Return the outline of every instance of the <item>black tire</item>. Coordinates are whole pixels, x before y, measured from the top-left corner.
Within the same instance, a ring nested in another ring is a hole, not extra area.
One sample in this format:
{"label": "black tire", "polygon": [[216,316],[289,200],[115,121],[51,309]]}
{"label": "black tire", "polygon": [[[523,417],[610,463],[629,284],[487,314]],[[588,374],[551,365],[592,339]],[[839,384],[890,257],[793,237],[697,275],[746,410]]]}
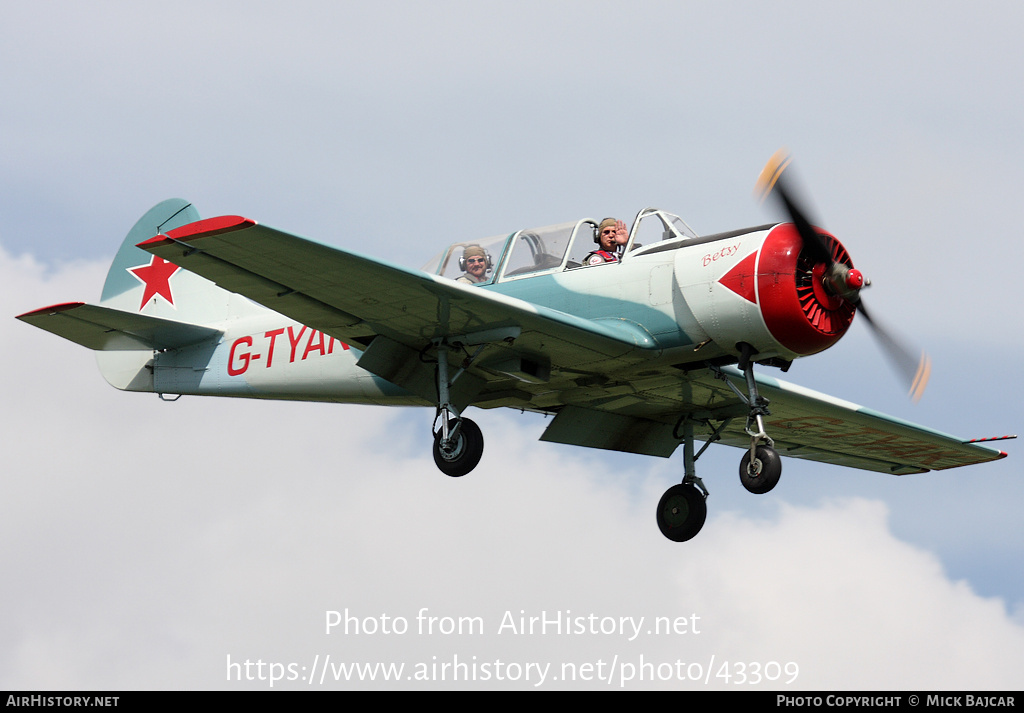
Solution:
{"label": "black tire", "polygon": [[706,519],[707,511],[705,498],[693,485],[679,484],[668,489],[659,501],[656,515],[659,528],[665,537],[676,542],[684,542],[694,537],[702,528]]}
{"label": "black tire", "polygon": [[471,419],[463,418],[455,438],[454,446],[449,453],[441,448],[442,432],[439,430],[435,437],[433,448],[433,454],[436,465],[442,472],[451,477],[460,477],[472,471],[479,462],[482,455],[484,444],[482,433],[479,427]]}
{"label": "black tire", "polygon": [[782,468],[781,458],[775,450],[766,446],[757,446],[756,451],[756,458],[753,469],[749,467],[750,461],[749,449],[741,461],[739,472],[741,482],[744,488],[755,494],[763,494],[772,490],[780,480]]}

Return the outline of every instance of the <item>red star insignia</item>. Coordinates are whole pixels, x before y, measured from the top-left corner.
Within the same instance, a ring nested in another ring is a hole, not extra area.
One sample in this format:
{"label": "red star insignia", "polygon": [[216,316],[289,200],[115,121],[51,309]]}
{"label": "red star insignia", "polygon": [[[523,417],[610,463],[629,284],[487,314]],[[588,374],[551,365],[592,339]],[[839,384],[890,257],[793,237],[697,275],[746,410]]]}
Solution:
{"label": "red star insignia", "polygon": [[144,293],[139,308],[140,312],[150,299],[158,295],[174,306],[173,296],[169,281],[171,276],[178,271],[180,267],[154,255],[149,264],[126,269],[145,286]]}

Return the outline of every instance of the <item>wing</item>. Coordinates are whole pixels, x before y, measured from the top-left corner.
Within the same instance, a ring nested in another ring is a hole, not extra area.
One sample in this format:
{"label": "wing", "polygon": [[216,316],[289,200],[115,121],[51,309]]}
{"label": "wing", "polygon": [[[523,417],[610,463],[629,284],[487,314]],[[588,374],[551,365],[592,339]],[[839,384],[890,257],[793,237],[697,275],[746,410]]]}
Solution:
{"label": "wing", "polygon": [[[859,405],[758,374],[759,392],[771,400],[766,428],[781,455],[899,475],[977,464],[1005,457],[1003,452],[876,412]],[[543,436],[543,440],[665,456],[670,455],[679,443],[683,417],[692,420],[697,438],[708,439],[719,428],[718,437],[721,442],[742,448],[749,448],[750,438],[745,432],[746,407],[723,380],[730,379],[743,391],[744,377],[738,369],[727,367],[720,370],[720,378],[705,368],[688,373],[674,388],[653,384],[646,392],[638,380],[628,394],[639,399],[631,404],[620,397],[618,410],[609,412],[606,407],[569,407],[558,414]],[[645,412],[636,406],[641,400],[662,410]],[[675,413],[664,411],[666,405],[674,401]]]}
{"label": "wing", "polygon": [[398,385],[432,399],[437,395],[432,366],[424,365],[424,354],[439,337],[468,346],[485,345],[486,351],[475,360],[469,378],[461,379],[461,402],[492,406],[529,403],[536,384],[548,381],[552,371],[572,370],[574,375],[613,371],[659,355],[658,343],[640,326],[618,319],[590,320],[527,302],[299,237],[234,215],[194,222],[141,243],[139,247],[185,268],[273,310],[351,344],[367,347],[359,365]]}
{"label": "wing", "polygon": [[56,305],[19,315],[18,319],[91,349],[102,351],[143,350],[178,348],[191,345],[218,335],[219,331],[215,329],[77,302]]}

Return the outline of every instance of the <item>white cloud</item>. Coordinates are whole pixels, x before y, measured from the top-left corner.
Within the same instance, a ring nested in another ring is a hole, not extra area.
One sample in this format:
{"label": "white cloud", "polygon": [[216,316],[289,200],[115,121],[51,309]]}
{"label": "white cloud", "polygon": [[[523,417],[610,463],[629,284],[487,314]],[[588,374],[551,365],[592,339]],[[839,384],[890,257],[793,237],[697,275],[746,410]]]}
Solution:
{"label": "white cloud", "polygon": [[[902,542],[889,529],[887,506],[878,501],[851,497],[795,507],[778,498],[769,518],[714,507],[701,536],[682,546],[663,540],[654,523],[654,505],[679,464],[653,461],[640,472],[621,473],[602,454],[537,443],[538,420],[482,412],[487,449],[481,466],[465,479],[447,479],[434,469],[427,449],[429,413],[357,407],[187,398],[172,404],[107,388],[84,350],[9,318],[0,322],[3,351],[5,496],[0,503],[0,563],[7,584],[0,622],[0,688],[265,688],[268,681],[229,682],[227,662],[265,662],[248,673],[269,675],[271,662],[311,667],[314,661],[425,663],[435,676],[457,656],[487,681],[446,683],[401,681],[405,687],[530,687],[538,678],[515,665],[552,664],[542,687],[609,687],[604,683],[562,681],[561,665],[605,662],[595,673],[612,674],[612,687],[642,659],[654,674],[711,672],[710,686],[737,689],[737,664],[797,663],[800,675],[788,689],[1019,689],[1024,627],[1010,617],[1002,600],[977,596],[965,581],[951,581],[933,552]],[[14,258],[0,250],[4,314],[97,293],[105,265],[72,265],[50,276],[31,258]],[[542,616],[646,617],[640,636],[496,633],[505,615]],[[411,629],[403,634],[324,634],[326,611],[347,609],[365,625],[406,619]],[[460,636],[416,633],[418,611],[437,617],[478,617],[486,631]],[[655,616],[690,624],[700,633],[648,634]],[[703,689],[704,682],[633,681],[626,686]],[[498,659],[521,681],[495,680]],[[769,666],[761,672],[787,679],[784,669]]]}

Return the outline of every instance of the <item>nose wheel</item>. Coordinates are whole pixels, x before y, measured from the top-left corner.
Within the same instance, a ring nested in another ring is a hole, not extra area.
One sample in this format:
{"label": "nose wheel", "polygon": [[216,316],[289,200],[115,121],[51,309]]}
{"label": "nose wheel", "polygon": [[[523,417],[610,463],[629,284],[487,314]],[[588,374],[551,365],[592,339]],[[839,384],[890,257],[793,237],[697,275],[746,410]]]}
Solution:
{"label": "nose wheel", "polygon": [[782,465],[780,456],[774,449],[767,446],[756,446],[752,460],[750,451],[746,453],[741,461],[739,469],[740,480],[744,488],[753,494],[764,494],[773,489],[780,480]]}

